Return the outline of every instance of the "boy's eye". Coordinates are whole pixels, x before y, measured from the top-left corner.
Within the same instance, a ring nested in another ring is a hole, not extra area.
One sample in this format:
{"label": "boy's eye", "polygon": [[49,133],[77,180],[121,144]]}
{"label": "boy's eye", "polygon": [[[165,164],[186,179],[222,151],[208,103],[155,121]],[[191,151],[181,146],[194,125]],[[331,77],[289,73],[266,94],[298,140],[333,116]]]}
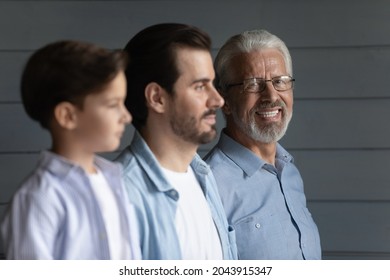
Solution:
{"label": "boy's eye", "polygon": [[113,108],[115,108],[119,106],[119,103],[115,102],[117,103],[110,103],[109,102],[108,107]]}

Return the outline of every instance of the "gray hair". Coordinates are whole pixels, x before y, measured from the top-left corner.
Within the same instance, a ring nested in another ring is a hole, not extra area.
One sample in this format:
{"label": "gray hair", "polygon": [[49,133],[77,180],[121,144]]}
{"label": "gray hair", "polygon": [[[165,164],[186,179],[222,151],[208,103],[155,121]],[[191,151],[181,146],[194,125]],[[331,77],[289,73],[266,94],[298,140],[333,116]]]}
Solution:
{"label": "gray hair", "polygon": [[281,39],[265,30],[251,30],[232,36],[220,49],[215,59],[214,64],[216,75],[215,84],[218,89],[225,91],[228,83],[230,63],[234,56],[244,53],[249,53],[253,51],[268,49],[275,49],[281,52],[284,58],[288,74],[292,76],[292,60],[288,49],[284,42]]}

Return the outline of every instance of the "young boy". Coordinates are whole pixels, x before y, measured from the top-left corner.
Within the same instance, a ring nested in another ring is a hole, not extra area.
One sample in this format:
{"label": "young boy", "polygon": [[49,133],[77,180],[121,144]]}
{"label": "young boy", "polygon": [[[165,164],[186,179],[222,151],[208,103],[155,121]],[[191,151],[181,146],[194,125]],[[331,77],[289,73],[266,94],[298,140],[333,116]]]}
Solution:
{"label": "young boy", "polygon": [[1,224],[1,230],[7,259],[140,259],[140,253],[136,221],[132,206],[127,202],[122,183],[120,166],[95,155],[95,153],[112,151],[118,148],[126,124],[130,123],[132,117],[123,105],[126,94],[126,79],[124,73],[126,65],[126,56],[120,51],[111,52],[91,44],[74,41],[60,41],[45,46],[32,55],[24,70],[21,83],[22,101],[28,115],[40,123],[42,127],[49,130],[52,138],[52,146],[50,151],[43,151],[35,170],[23,183],[20,189],[16,192]]}

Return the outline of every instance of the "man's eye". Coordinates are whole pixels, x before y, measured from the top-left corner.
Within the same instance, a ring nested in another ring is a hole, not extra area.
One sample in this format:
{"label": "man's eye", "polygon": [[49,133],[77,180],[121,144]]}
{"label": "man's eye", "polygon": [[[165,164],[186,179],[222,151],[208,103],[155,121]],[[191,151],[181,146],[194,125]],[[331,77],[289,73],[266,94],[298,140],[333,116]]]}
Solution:
{"label": "man's eye", "polygon": [[277,85],[282,85],[286,83],[285,80],[281,79],[277,79],[273,80],[273,83]]}
{"label": "man's eye", "polygon": [[257,91],[259,87],[259,85],[256,81],[255,83],[251,83],[246,86],[245,90],[249,92]]}
{"label": "man's eye", "polygon": [[201,91],[199,90],[204,90],[205,89],[205,85],[197,85],[195,88],[195,89]]}

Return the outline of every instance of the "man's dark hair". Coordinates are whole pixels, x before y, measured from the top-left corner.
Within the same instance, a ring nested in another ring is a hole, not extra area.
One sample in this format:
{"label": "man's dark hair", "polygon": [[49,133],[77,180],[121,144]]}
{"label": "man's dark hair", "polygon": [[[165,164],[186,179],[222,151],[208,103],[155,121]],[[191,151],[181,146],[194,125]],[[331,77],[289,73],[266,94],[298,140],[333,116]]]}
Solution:
{"label": "man's dark hair", "polygon": [[36,51],[29,59],[22,74],[21,87],[21,94],[24,107],[29,116],[40,123],[42,127],[49,129],[49,125],[53,115],[55,107],[60,103],[66,101],[70,102],[83,109],[83,104],[84,100],[87,95],[97,93],[104,89],[117,75],[121,71],[125,70],[127,62],[127,57],[124,51],[110,51],[92,44],[83,42],[66,40],[68,41],[60,41],[49,44]]}
{"label": "man's dark hair", "polygon": [[145,125],[148,113],[148,110],[146,106],[145,89],[149,83],[154,82],[158,84],[169,93],[173,95],[173,87],[180,75],[177,65],[176,58],[177,49],[186,47],[191,48],[210,51],[211,47],[211,40],[207,33],[193,26],[183,24],[171,23],[164,23],[151,26],[141,31],[132,38],[127,44],[125,48],[129,58],[129,63],[125,72],[128,84],[126,101],[125,103],[127,108],[133,116],[133,124],[138,131]]}

